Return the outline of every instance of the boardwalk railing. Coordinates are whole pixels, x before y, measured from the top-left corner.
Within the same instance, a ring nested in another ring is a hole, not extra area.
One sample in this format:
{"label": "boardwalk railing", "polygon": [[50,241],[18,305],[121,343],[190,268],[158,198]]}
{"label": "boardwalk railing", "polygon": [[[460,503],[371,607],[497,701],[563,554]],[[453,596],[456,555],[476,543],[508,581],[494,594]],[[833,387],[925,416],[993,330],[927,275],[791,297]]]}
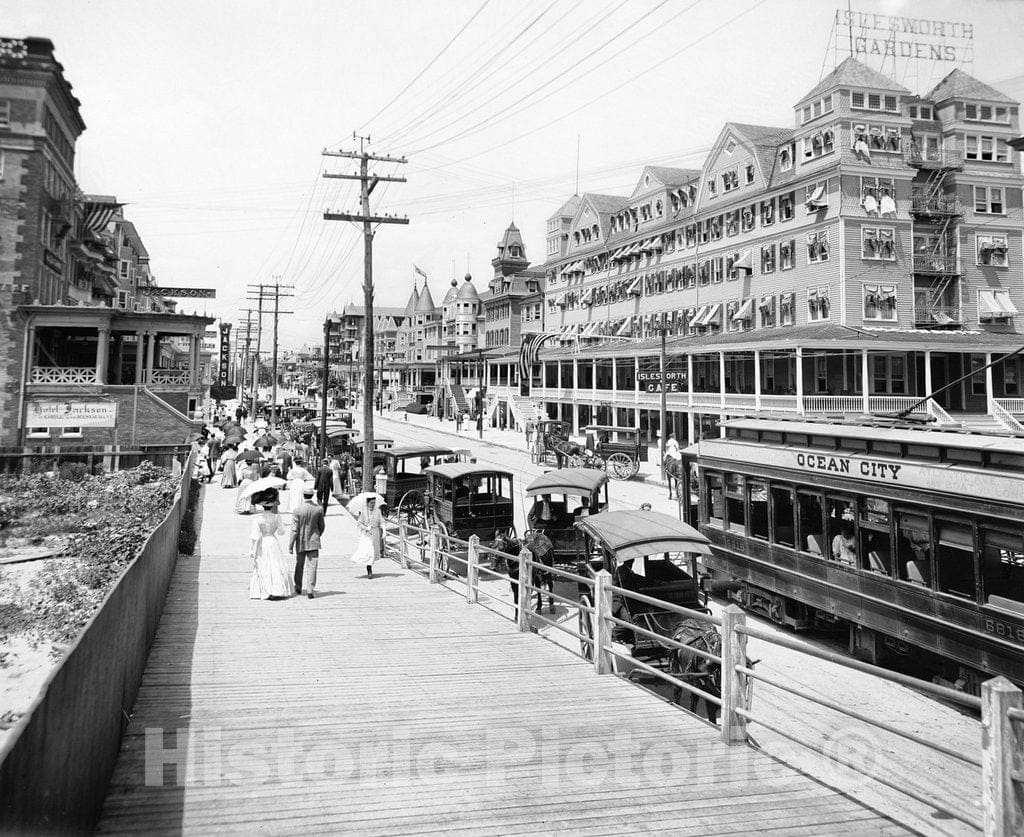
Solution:
{"label": "boardwalk railing", "polygon": [[190,455],[171,509],[108,593],[58,666],[53,670],[31,707],[20,719],[0,753],[0,833],[83,833],[91,831],[101,810],[129,715],[137,694],[150,645],[156,633],[177,556],[180,525],[193,485]]}
{"label": "boardwalk railing", "polygon": [[125,447],[112,445],[100,446],[28,446],[21,448],[0,448],[0,473],[36,473],[53,470],[59,470],[62,465],[75,464],[83,465],[90,475],[133,468],[146,461],[161,467],[173,468],[175,463],[184,468],[191,451],[191,445],[181,445],[148,445]]}
{"label": "boardwalk railing", "polygon": [[[1021,691],[1002,676],[983,683],[981,698],[816,648],[746,623],[744,612],[735,604],[725,608],[720,618],[612,585],[611,575],[603,570],[592,579],[535,561],[527,549],[516,557],[482,546],[475,535],[465,542],[442,533],[438,527],[426,529],[388,520],[386,535],[389,549],[405,567],[424,569],[431,583],[454,581],[463,586],[467,603],[504,606],[501,614],[516,621],[521,631],[531,631],[537,621],[579,640],[582,658],[592,660],[596,673],[630,675],[638,670],[719,708],[722,741],[732,744],[753,741],[749,727],[758,725],[932,808],[991,837],[1007,837],[1024,834],[1024,704]],[[755,682],[812,703],[980,771],[982,822],[975,811],[960,810],[949,800],[916,791],[835,752],[827,751],[812,739],[813,733],[786,729],[751,708]],[[757,672],[746,656],[748,637],[893,682],[982,714],[981,759],[946,744],[939,729],[930,738],[811,692],[797,684]],[[618,617],[612,607],[619,597],[721,628],[721,655],[697,649]],[[721,695],[704,691],[679,672],[661,669],[631,656],[628,647],[611,640],[616,627],[721,666]],[[496,567],[503,562],[519,562],[513,586],[518,588],[518,606],[481,591],[480,577],[510,578]],[[530,610],[531,598],[541,592],[578,611],[578,630]],[[545,572],[579,586],[579,600],[555,594],[538,582]]]}

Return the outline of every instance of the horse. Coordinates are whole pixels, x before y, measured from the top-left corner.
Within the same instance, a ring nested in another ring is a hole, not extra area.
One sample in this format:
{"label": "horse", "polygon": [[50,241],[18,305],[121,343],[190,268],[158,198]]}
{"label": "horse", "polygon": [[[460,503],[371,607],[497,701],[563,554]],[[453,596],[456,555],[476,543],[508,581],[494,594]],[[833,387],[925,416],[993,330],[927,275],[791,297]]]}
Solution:
{"label": "horse", "polygon": [[[536,612],[541,612],[543,607],[542,588],[547,587],[549,594],[549,604],[550,612],[554,613],[554,601],[552,597],[554,581],[553,574],[535,567],[532,571],[531,583],[537,591],[537,603]],[[506,533],[498,532],[490,547],[509,556],[518,556],[524,546],[527,546],[526,539],[521,541]],[[519,560],[515,557],[505,557],[505,569],[509,577],[514,604],[519,607]],[[553,566],[554,552],[552,547],[545,552],[533,553],[533,558],[547,566]],[[540,546],[539,539],[530,538],[529,542]],[[545,536],[544,541],[551,543]]]}
{"label": "horse", "polygon": [[663,460],[662,464],[668,485],[668,499],[673,499],[673,486],[677,496],[681,496],[680,492],[684,490],[685,486],[683,485],[684,479],[682,460],[674,457],[670,454],[666,454]]}
{"label": "horse", "polygon": [[569,440],[553,437],[551,441],[546,443],[547,448],[554,451],[556,455],[557,467],[562,468],[569,457],[577,456],[581,456],[585,450],[582,446]]}
{"label": "horse", "polygon": [[[679,622],[672,634],[672,639],[686,646],[685,648],[673,648],[669,655],[669,673],[716,698],[721,697],[721,663],[710,660],[689,650],[694,649],[720,657],[722,649],[722,639],[717,629],[711,624],[692,618]],[[718,707],[705,699],[705,706],[708,719],[713,724],[717,722]],[[690,711],[695,713],[701,697],[690,692]],[[682,688],[677,686],[674,690],[673,701],[682,706]]]}

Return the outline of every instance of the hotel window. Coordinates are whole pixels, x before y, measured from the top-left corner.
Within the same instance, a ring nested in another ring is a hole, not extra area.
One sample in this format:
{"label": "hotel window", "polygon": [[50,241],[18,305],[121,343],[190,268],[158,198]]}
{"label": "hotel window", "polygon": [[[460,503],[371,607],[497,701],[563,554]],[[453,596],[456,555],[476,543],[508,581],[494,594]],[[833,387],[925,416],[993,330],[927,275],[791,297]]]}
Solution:
{"label": "hotel window", "polygon": [[739,187],[739,182],[736,170],[732,170],[723,173],[721,176],[723,188],[723,192],[727,193],[736,189]]}
{"label": "hotel window", "polygon": [[1002,187],[994,187],[974,186],[974,199],[975,203],[974,210],[977,213],[990,214],[1004,214],[1003,191]]}
{"label": "hotel window", "polygon": [[1006,235],[976,235],[976,242],[977,264],[996,267],[1008,267],[1008,240]]}
{"label": "hotel window", "polygon": [[781,294],[779,301],[780,323],[783,326],[790,326],[795,324],[795,292],[790,292]]}
{"label": "hotel window", "polygon": [[[761,297],[758,307],[760,316],[760,321],[761,327],[774,327],[775,323],[775,297],[772,295],[765,295]],[[766,376],[763,371],[762,379],[765,383],[765,389],[770,390],[773,388],[767,385]],[[765,371],[771,368],[764,358],[762,362],[766,367]]]}
{"label": "hotel window", "polygon": [[1009,147],[1004,140],[992,136],[976,135],[964,135],[964,155],[966,159],[983,161],[1010,162]]}
{"label": "hotel window", "polygon": [[853,92],[851,95],[851,107],[855,109],[863,109],[879,111],[884,110],[890,112],[899,113],[899,104],[898,97],[891,95],[884,95],[873,93]]}
{"label": "hotel window", "polygon": [[807,295],[808,315],[808,319],[811,323],[830,319],[830,299],[829,294],[830,290],[828,286],[813,288],[808,289]]}
{"label": "hotel window", "polygon": [[62,428],[60,434],[62,438],[81,438],[83,435],[81,426],[68,426]]}
{"label": "hotel window", "polygon": [[684,234],[686,247],[691,248],[696,247],[697,235],[697,227],[693,224],[685,226]]}
{"label": "hotel window", "polygon": [[9,127],[10,123],[11,105],[10,100],[0,100],[0,127]]}
{"label": "hotel window", "polygon": [[710,226],[710,220],[699,221],[697,225],[697,240],[699,244],[705,244],[709,242]]}
{"label": "hotel window", "polygon": [[707,220],[708,234],[711,241],[720,240],[723,234],[723,217],[720,215]]}
{"label": "hotel window", "polygon": [[49,428],[44,426],[35,426],[33,427],[28,427],[26,431],[27,437],[34,438],[49,437],[50,433]]}
{"label": "hotel window", "polygon": [[702,261],[698,263],[697,270],[698,281],[700,285],[705,286],[710,284],[710,272],[709,263],[706,261]]}
{"label": "hotel window", "polygon": [[724,272],[723,267],[723,260],[721,257],[717,257],[710,260],[710,267],[711,283],[719,283],[723,281],[723,276]]}
{"label": "hotel window", "polygon": [[814,159],[830,153],[835,150],[835,132],[833,128],[827,128],[803,139],[803,156],[804,160]]}
{"label": "hotel window", "polygon": [[876,354],[871,357],[872,367],[872,392],[876,394],[904,394],[906,390],[906,367],[905,356],[901,354]]}
{"label": "hotel window", "polygon": [[753,163],[747,163],[745,166],[745,184],[748,185],[753,184],[755,179],[755,171]]}
{"label": "hotel window", "polygon": [[869,215],[887,216],[896,214],[895,193],[895,181],[891,178],[869,177],[861,177],[861,195],[860,204]]}
{"label": "hotel window", "polygon": [[897,321],[896,290],[895,285],[863,285],[864,320]]}
{"label": "hotel window", "polygon": [[712,178],[707,181],[707,189],[709,197],[717,197],[717,187],[715,179]]}
{"label": "hotel window", "polygon": [[795,265],[795,239],[791,239],[783,242],[779,245],[779,269],[783,271],[792,269]]}
{"label": "hotel window", "polygon": [[870,260],[896,261],[894,234],[894,228],[862,227],[862,258]]}
{"label": "hotel window", "polygon": [[734,210],[725,214],[725,235],[730,237],[738,235],[739,231],[739,210]]}
{"label": "hotel window", "polygon": [[988,105],[966,104],[964,120],[969,121],[976,121],[997,122],[1005,124],[1009,124],[1010,120],[1010,113],[1008,107],[995,107]]}
{"label": "hotel window", "polygon": [[794,216],[795,192],[790,192],[779,196],[779,213],[780,221],[787,221],[792,220]]}
{"label": "hotel window", "polygon": [[745,207],[740,211],[741,221],[741,232],[748,232],[753,230],[755,226],[755,209],[756,205],[750,205],[752,206]]}
{"label": "hotel window", "polygon": [[775,244],[770,244],[761,247],[761,274],[767,274],[775,272],[776,266],[776,249]]}
{"label": "hotel window", "polygon": [[769,226],[773,224],[775,220],[775,199],[773,198],[766,201],[762,201],[760,205],[760,222],[763,227]]}
{"label": "hotel window", "polygon": [[808,263],[821,263],[829,260],[829,235],[827,229],[813,232],[807,234],[806,239],[807,245]]}
{"label": "hotel window", "polygon": [[779,152],[780,170],[784,172],[789,171],[793,168],[795,153],[795,143],[791,143],[782,147]]}

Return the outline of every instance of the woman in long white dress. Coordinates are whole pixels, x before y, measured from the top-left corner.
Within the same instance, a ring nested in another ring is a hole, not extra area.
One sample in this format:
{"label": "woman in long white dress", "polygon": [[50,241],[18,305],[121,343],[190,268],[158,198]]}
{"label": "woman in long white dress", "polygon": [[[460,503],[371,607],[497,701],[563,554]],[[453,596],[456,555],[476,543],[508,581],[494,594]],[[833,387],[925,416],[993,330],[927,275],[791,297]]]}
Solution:
{"label": "woman in long white dress", "polygon": [[251,531],[251,554],[253,565],[249,594],[251,599],[264,599],[285,598],[294,594],[294,583],[278,537],[285,533],[281,516],[274,511],[277,503],[277,492],[272,490],[258,495],[254,499],[263,510],[254,520]]}
{"label": "woman in long white dress", "polygon": [[257,461],[250,461],[241,471],[241,476],[236,497],[235,512],[241,514],[247,514],[256,510],[251,501],[251,498],[243,496],[245,489],[256,480],[260,479],[260,469]]}
{"label": "woman in long white dress", "polygon": [[221,484],[221,488],[236,488],[238,479],[235,463],[238,453],[237,449],[233,446],[229,446],[223,453],[220,459],[223,469]]}
{"label": "woman in long white dress", "polygon": [[314,479],[312,475],[305,469],[300,461],[296,460],[287,474],[286,478],[288,485],[288,497],[283,512],[295,512],[303,502],[303,492],[306,482]]}
{"label": "woman in long white dress", "polygon": [[366,566],[367,578],[373,578],[373,563],[381,558],[381,545],[383,525],[383,520],[380,510],[376,508],[376,501],[375,497],[368,497],[365,506],[355,517],[360,531],[360,536],[350,560],[354,563]]}

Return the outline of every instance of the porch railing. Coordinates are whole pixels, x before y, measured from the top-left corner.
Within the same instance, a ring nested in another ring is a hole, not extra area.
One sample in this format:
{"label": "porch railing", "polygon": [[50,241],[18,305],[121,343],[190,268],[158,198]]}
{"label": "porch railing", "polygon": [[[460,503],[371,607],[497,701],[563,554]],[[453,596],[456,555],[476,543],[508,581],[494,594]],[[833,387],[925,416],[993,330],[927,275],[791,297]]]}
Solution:
{"label": "porch railing", "polygon": [[192,373],[188,370],[171,370],[155,369],[150,371],[148,378],[148,383],[152,385],[188,385],[191,383]]}
{"label": "porch railing", "polygon": [[804,395],[803,400],[804,413],[864,413],[863,397],[856,395],[844,395],[840,396],[822,395]]}
{"label": "porch railing", "polygon": [[796,395],[761,395],[760,399],[761,403],[761,409],[766,411],[781,412],[797,412],[799,403]]}
{"label": "porch railing", "polygon": [[994,398],[989,400],[989,412],[1002,427],[1012,432],[1020,433],[1024,433],[1024,426],[1009,412],[1000,405],[999,400]]}
{"label": "porch railing", "polygon": [[937,424],[944,425],[955,425],[960,423],[952,418],[946,410],[932,398],[927,401],[928,414],[935,419]]}
{"label": "porch railing", "polygon": [[30,378],[30,383],[37,384],[94,384],[98,383],[95,367],[41,367],[37,366],[32,368]]}
{"label": "porch railing", "polygon": [[992,399],[995,403],[1008,413],[1017,415],[1024,414],[1024,398],[1019,397],[1013,398],[1002,398]]}
{"label": "porch railing", "polygon": [[956,257],[937,255],[924,255],[914,254],[913,259],[913,271],[918,274],[959,274],[959,263]]}

